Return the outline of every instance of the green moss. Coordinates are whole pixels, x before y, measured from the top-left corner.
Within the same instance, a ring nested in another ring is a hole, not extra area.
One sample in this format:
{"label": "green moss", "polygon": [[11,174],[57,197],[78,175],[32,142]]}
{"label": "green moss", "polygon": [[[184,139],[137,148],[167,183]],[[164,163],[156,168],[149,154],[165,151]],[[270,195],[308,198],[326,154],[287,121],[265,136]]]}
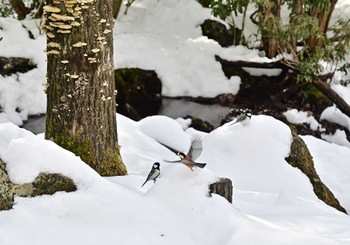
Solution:
{"label": "green moss", "polygon": [[105,154],[104,160],[99,165],[97,168],[97,172],[98,172],[103,176],[120,176],[125,175],[127,174],[127,170],[125,165],[123,162],[118,148],[114,149],[108,149]]}
{"label": "green moss", "polygon": [[39,175],[32,184],[33,188],[33,193],[32,191],[31,196],[44,195],[44,194],[49,195],[51,195],[59,191],[72,192],[77,190],[76,186],[73,181],[69,178],[60,174],[56,174],[40,173]]}
{"label": "green moss", "polygon": [[314,100],[312,101],[317,101],[318,104],[322,104],[327,106],[331,106],[333,104],[331,100],[328,98],[318,89],[311,83],[307,83],[299,93],[298,96],[302,98],[308,98]]}
{"label": "green moss", "polygon": [[62,147],[74,153],[75,155],[80,156],[81,159],[102,176],[108,176],[125,175],[127,174],[127,170],[121,158],[118,148],[112,149],[106,149],[102,157],[102,161],[98,161],[94,151],[91,147],[89,142],[87,140],[83,140],[77,134],[73,137],[63,136],[65,135],[60,135],[60,137],[55,138],[55,142]]}
{"label": "green moss", "polygon": [[95,155],[90,145],[89,141],[85,140],[78,134],[71,136],[67,133],[63,133],[54,138],[54,142],[62,147],[67,150],[72,152],[76,155],[80,157],[83,161],[95,169],[96,167],[94,163],[94,157]]}

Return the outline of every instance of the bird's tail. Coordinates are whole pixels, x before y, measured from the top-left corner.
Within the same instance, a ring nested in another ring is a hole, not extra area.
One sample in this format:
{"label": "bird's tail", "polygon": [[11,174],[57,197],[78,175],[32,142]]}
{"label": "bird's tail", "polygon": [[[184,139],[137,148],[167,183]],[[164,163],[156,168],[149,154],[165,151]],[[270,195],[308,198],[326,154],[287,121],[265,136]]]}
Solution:
{"label": "bird's tail", "polygon": [[145,185],[148,180],[147,180],[142,184],[141,188]]}
{"label": "bird's tail", "polygon": [[233,122],[228,125],[229,126],[231,126],[237,123],[238,121],[237,120]]}
{"label": "bird's tail", "polygon": [[206,166],[206,163],[196,163],[194,164],[196,167],[203,168]]}

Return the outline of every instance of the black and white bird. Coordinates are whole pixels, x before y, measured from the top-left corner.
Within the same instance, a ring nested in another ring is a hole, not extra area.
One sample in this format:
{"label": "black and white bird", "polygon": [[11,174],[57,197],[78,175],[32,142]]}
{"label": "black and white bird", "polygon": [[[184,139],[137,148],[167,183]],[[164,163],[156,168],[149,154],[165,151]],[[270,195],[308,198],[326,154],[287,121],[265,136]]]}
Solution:
{"label": "black and white bird", "polygon": [[160,164],[159,162],[155,162],[153,165],[151,170],[146,180],[142,185],[141,188],[149,181],[152,180],[155,182],[157,178],[160,174]]}
{"label": "black and white bird", "polygon": [[190,148],[187,154],[186,154],[182,152],[177,152],[176,155],[180,157],[180,160],[171,161],[167,160],[163,160],[166,162],[171,163],[182,163],[193,171],[193,167],[205,168],[206,164],[207,163],[199,163],[194,161],[200,156],[200,155],[203,149],[202,145],[202,141],[201,137],[195,135],[192,139]]}
{"label": "black and white bird", "polygon": [[250,122],[252,115],[251,111],[249,110],[246,111],[236,119],[233,123],[229,124],[229,126],[231,126],[237,123],[242,123],[240,124],[246,125]]}

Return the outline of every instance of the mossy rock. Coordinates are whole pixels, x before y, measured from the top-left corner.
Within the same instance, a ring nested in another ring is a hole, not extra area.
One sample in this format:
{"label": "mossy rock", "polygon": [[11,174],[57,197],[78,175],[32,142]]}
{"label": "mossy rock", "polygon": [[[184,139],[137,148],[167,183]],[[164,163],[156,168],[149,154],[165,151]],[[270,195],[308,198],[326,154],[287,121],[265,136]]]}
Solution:
{"label": "mossy rock", "polygon": [[204,7],[209,8],[212,1],[213,0],[196,0]]}
{"label": "mossy rock", "polygon": [[31,194],[31,196],[45,195],[51,195],[55,193],[60,191],[69,192],[73,192],[77,190],[75,183],[69,178],[60,174],[54,173],[55,174],[44,173],[40,173],[32,184],[32,188],[33,190]]}
{"label": "mossy rock", "polygon": [[37,66],[32,60],[24,58],[14,57],[0,57],[0,75],[7,76],[18,73],[18,72],[23,73],[27,72],[37,67]]}
{"label": "mossy rock", "polygon": [[161,94],[162,84],[155,71],[151,70],[145,70],[138,68],[124,68],[115,70],[115,76],[116,88],[118,92],[116,100],[118,105],[117,111],[122,114],[131,118],[135,120],[138,120],[147,116],[157,114],[160,108],[161,104]]}
{"label": "mossy rock", "polygon": [[0,159],[0,210],[8,210],[12,208],[14,202],[14,198],[13,185],[10,181],[5,167],[5,163]]}
{"label": "mossy rock", "polygon": [[200,25],[202,30],[202,34],[210,39],[217,41],[222,47],[228,47],[234,44],[234,37],[232,33],[227,29],[225,25],[217,21],[213,20],[207,19]]}
{"label": "mossy rock", "polygon": [[191,119],[191,124],[188,126],[192,127],[197,130],[209,133],[210,132],[214,130],[214,127],[210,123],[199,118],[188,115],[183,119]]}
{"label": "mossy rock", "polygon": [[306,99],[311,101],[315,101],[316,102],[324,107],[332,106],[333,104],[333,102],[328,98],[318,89],[311,83],[307,83],[301,90],[298,95],[298,98],[305,101]]}
{"label": "mossy rock", "polygon": [[346,210],[341,206],[339,202],[330,190],[321,180],[316,171],[314,167],[313,159],[305,143],[296,133],[296,130],[292,125],[291,130],[292,130],[293,142],[292,142],[290,155],[286,158],[287,162],[294,167],[299,168],[309,179],[313,187],[313,190],[317,197],[328,205],[333,207],[342,212],[346,213]]}
{"label": "mossy rock", "polygon": [[14,204],[14,195],[25,197],[33,197],[41,195],[51,195],[59,191],[72,192],[77,190],[75,183],[69,178],[60,174],[54,173],[40,173],[34,181],[35,182],[20,185],[11,183],[8,174],[6,170],[5,164],[0,158],[0,210],[8,210],[12,208]]}

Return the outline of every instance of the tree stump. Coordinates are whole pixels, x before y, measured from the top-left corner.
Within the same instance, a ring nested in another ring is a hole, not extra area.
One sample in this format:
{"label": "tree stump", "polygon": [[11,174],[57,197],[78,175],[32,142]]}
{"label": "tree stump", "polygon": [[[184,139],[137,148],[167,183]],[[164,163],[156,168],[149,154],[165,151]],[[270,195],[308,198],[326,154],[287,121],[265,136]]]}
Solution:
{"label": "tree stump", "polygon": [[232,181],[230,179],[226,178],[220,178],[219,181],[209,185],[209,195],[211,196],[212,193],[217,194],[222,196],[226,199],[231,203],[232,203],[233,189]]}

